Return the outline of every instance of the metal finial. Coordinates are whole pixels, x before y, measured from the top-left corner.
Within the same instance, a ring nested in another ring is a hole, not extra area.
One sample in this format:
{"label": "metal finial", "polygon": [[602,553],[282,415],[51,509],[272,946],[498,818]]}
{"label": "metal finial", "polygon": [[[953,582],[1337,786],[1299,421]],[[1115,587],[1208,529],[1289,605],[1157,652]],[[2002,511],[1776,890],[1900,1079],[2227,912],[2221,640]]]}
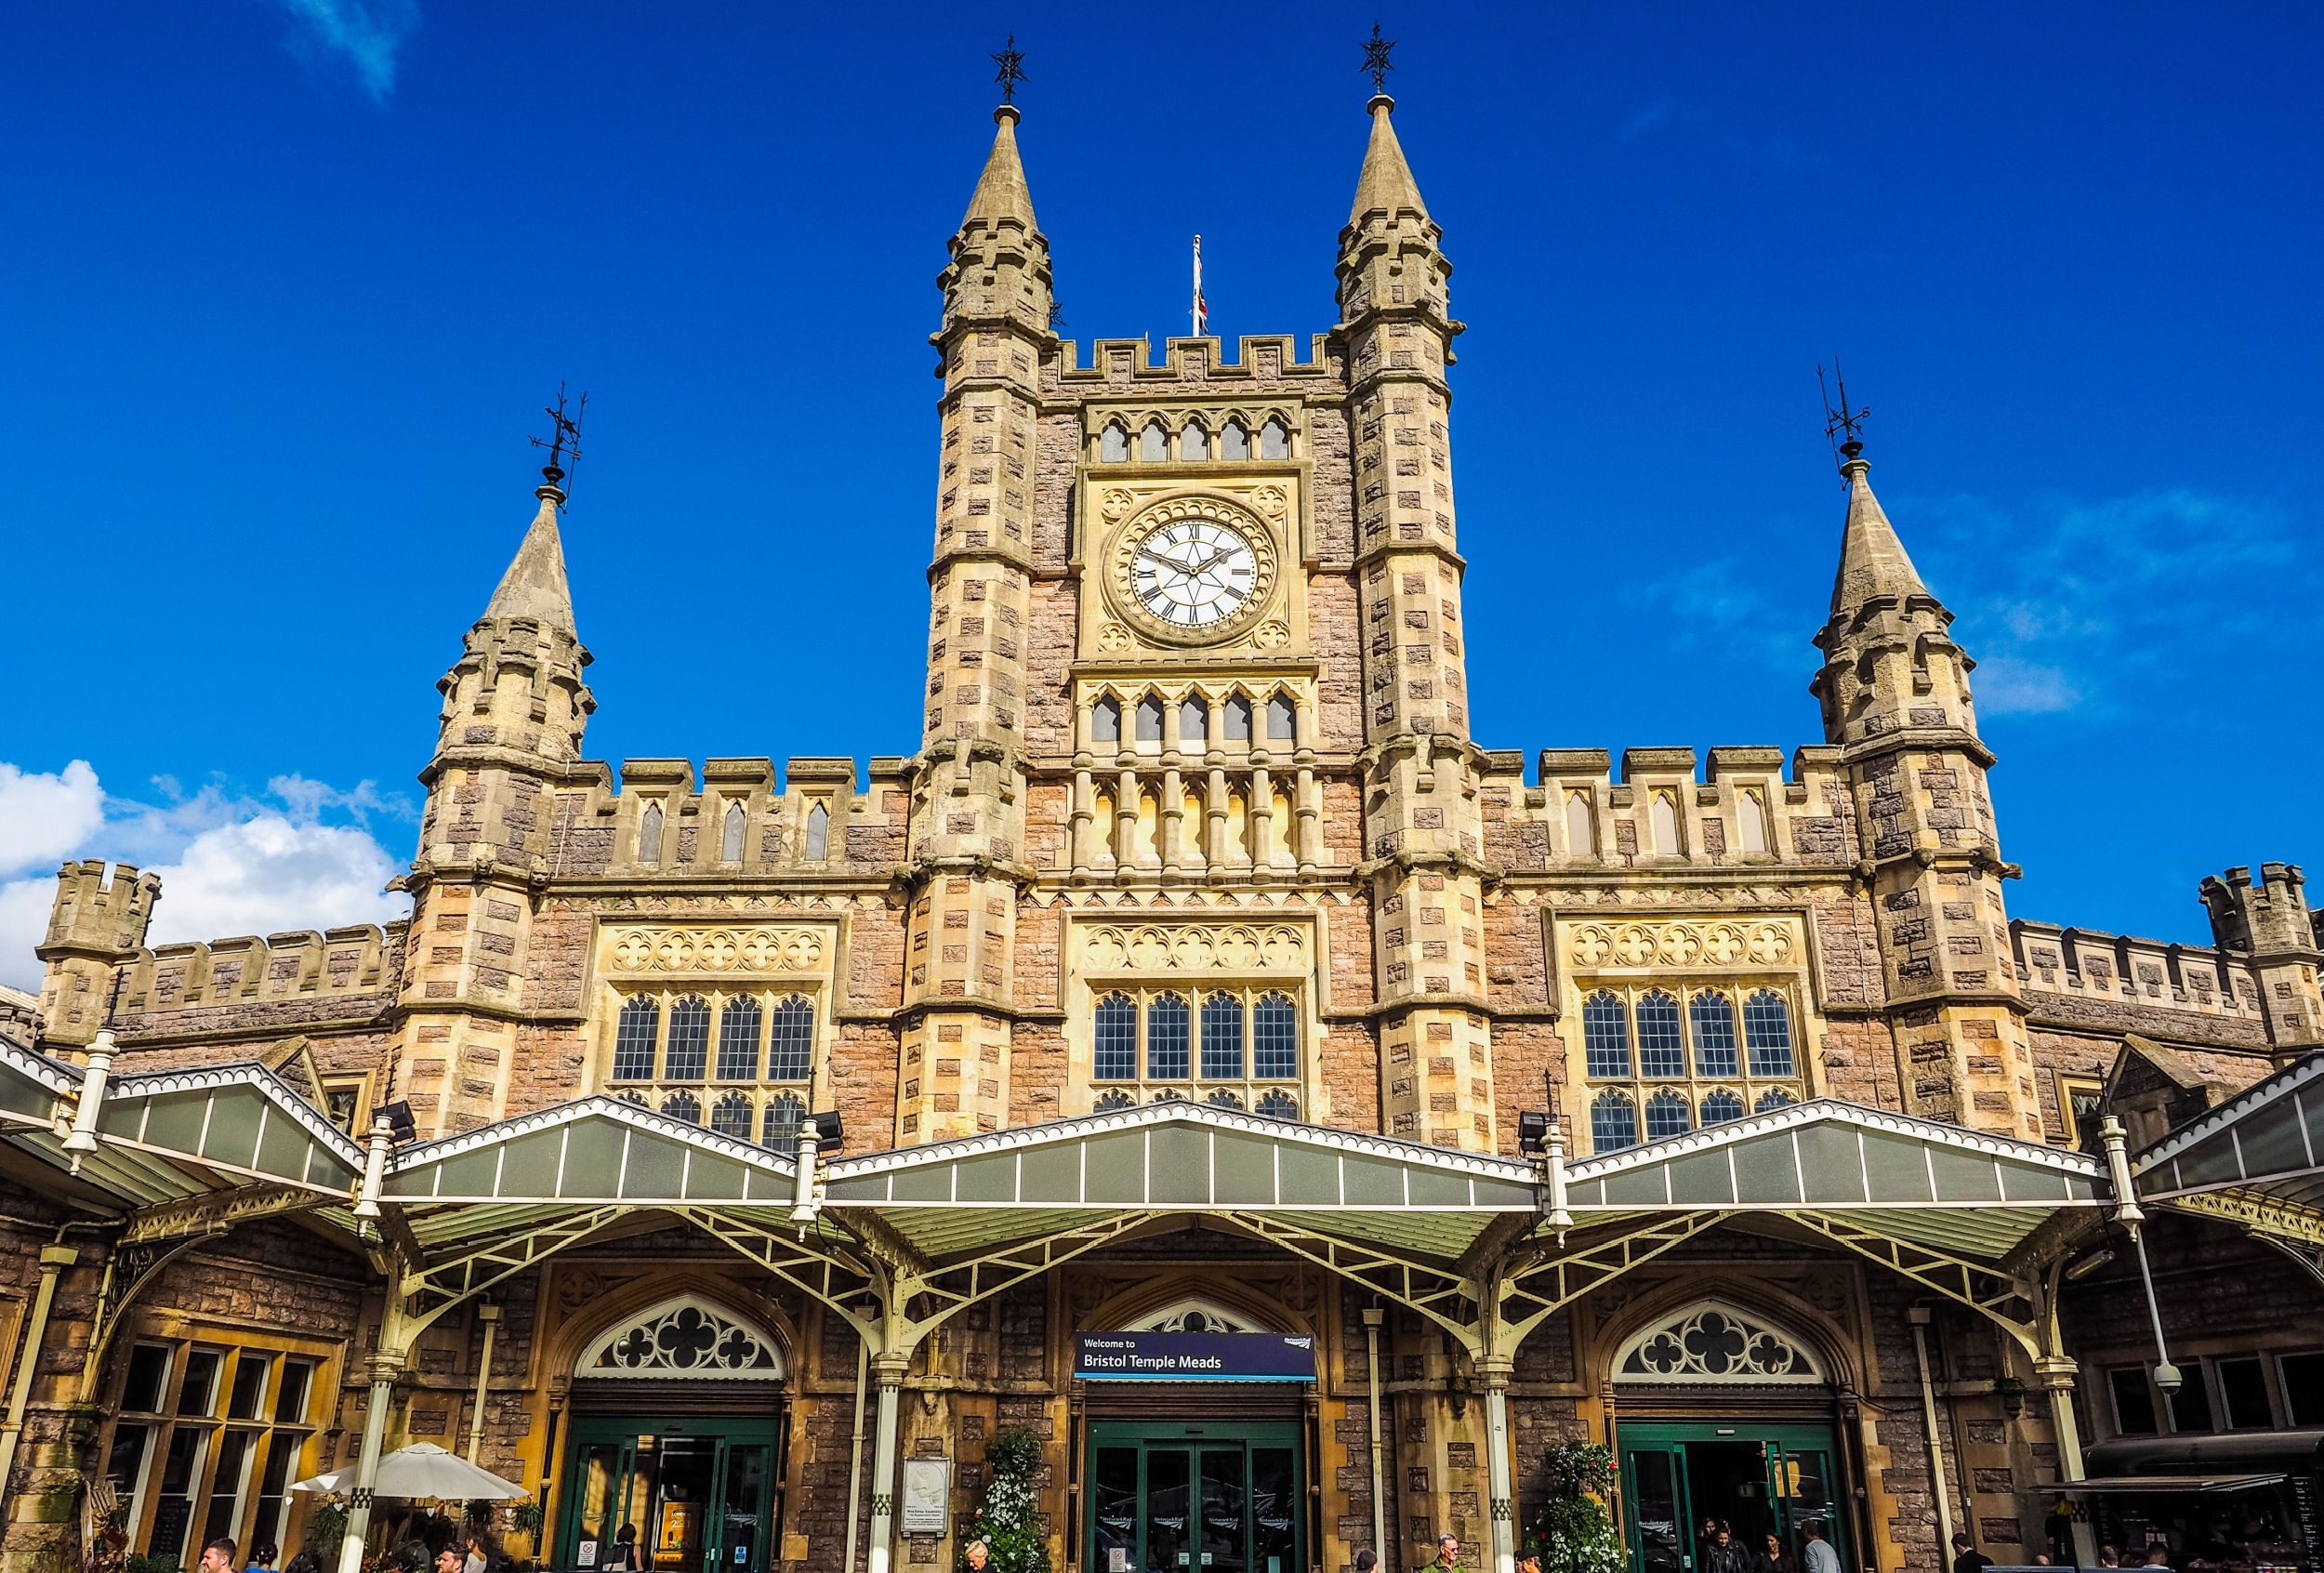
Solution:
{"label": "metal finial", "polygon": [[999,68],[995,79],[1001,86],[1003,103],[1012,103],[1016,85],[1028,79],[1022,70],[1023,52],[1015,47],[1012,31],[1009,35],[1003,50],[990,56]]}
{"label": "metal finial", "polygon": [[531,444],[550,449],[549,462],[543,468],[542,473],[548,485],[557,485],[567,478],[581,454],[579,439],[581,422],[586,411],[588,394],[584,391],[569,417],[566,412],[565,384],[561,381],[557,403],[543,408],[553,423],[553,436],[550,440],[530,437]]}
{"label": "metal finial", "polygon": [[[1859,456],[1863,448],[1861,427],[1869,411],[1868,406],[1850,408],[1839,361],[1834,357],[1832,385],[1826,385],[1822,365],[1817,366],[1818,383],[1827,419],[1826,434],[1832,446],[1836,464],[1842,465]],[[1833,402],[1835,389],[1839,402],[1836,408]]]}
{"label": "metal finial", "polygon": [[1394,69],[1391,58],[1392,51],[1396,46],[1395,41],[1383,38],[1380,23],[1376,20],[1369,39],[1364,42],[1365,59],[1359,70],[1369,73],[1372,77],[1376,94],[1383,93],[1386,74]]}

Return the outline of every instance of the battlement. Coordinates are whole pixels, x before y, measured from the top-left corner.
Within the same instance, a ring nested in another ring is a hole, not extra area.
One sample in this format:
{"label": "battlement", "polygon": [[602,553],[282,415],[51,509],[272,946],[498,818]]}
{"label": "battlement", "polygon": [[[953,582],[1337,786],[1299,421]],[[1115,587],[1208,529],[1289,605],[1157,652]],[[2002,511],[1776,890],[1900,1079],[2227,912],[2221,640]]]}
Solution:
{"label": "battlement", "polygon": [[2212,946],[2186,945],[2025,919],[2012,919],[2008,931],[2016,974],[2038,1020],[2110,1035],[2125,1031],[2244,1048],[2265,1048],[2272,1032],[2264,1001],[2264,983],[2247,958]]}
{"label": "battlement", "polygon": [[901,756],[874,756],[864,773],[851,758],[792,757],[778,771],[772,758],[712,759],[705,761],[698,783],[691,760],[627,759],[616,769],[601,760],[574,765],[556,788],[550,861],[553,877],[649,879],[786,874],[850,877],[888,871],[904,858],[910,807],[912,767]]}
{"label": "battlement", "polygon": [[1788,777],[1780,747],[1720,746],[1702,753],[1689,747],[1640,747],[1623,750],[1618,775],[1613,753],[1605,748],[1543,748],[1536,758],[1535,785],[1526,785],[1522,751],[1486,751],[1487,837],[1496,860],[1512,868],[1783,866],[1848,866],[1859,856],[1855,819],[1838,748],[1818,745],[1793,750]]}
{"label": "battlement", "polygon": [[1297,357],[1295,335],[1243,336],[1236,341],[1236,359],[1225,362],[1221,355],[1222,340],[1215,337],[1166,338],[1161,361],[1155,361],[1150,338],[1094,339],[1089,366],[1078,364],[1076,342],[1061,338],[1054,360],[1045,364],[1044,386],[1069,391],[1094,392],[1105,387],[1175,384],[1191,390],[1215,384],[1239,386],[1307,383],[1318,379],[1338,379],[1342,369],[1340,361],[1328,352],[1328,334],[1310,335],[1308,358]]}
{"label": "battlement", "polygon": [[2199,896],[2209,914],[2218,946],[2237,952],[2268,954],[2324,947],[2324,917],[2311,910],[2304,892],[2304,874],[2299,866],[2271,862],[2263,864],[2256,887],[2249,866],[2231,867],[2222,876],[2206,877],[2199,888]]}
{"label": "battlement", "polygon": [[70,953],[115,958],[141,946],[162,884],[159,876],[125,864],[115,866],[110,885],[106,881],[107,863],[101,858],[64,864],[58,873],[59,884],[45,942],[35,951],[42,960],[58,959]]}
{"label": "battlement", "polygon": [[403,923],[363,925],[171,944],[139,951],[129,965],[121,1006],[125,1018],[143,1016],[142,1030],[152,1030],[152,1017],[169,1012],[259,1000],[361,997],[392,990]]}

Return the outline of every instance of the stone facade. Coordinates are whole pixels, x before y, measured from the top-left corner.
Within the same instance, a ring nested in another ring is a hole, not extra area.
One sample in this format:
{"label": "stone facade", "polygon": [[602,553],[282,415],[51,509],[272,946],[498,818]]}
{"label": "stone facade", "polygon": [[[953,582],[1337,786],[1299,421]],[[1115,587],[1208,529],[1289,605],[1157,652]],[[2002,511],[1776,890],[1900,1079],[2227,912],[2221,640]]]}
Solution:
{"label": "stone facade", "polygon": [[[147,946],[159,880],[123,866],[67,865],[46,941],[36,1046],[79,1059],[112,1011],[124,1072],[257,1058],[358,1132],[374,1106],[404,1103],[424,1139],[608,1092],[772,1145],[808,1111],[838,1113],[846,1152],[865,1154],[1181,1096],[1459,1151],[1514,1153],[1520,1113],[1552,1104],[1576,1153],[1822,1095],[2070,1146],[2109,1105],[2160,1130],[2324,1041],[2317,929],[2293,866],[2205,880],[2217,944],[2187,946],[2012,919],[1969,672],[1851,447],[1842,555],[1815,681],[1824,740],[1800,747],[1488,750],[1471,741],[1451,455],[1451,266],[1379,98],[1337,268],[1340,322],[1325,334],[1218,339],[1063,341],[1010,106],[944,269],[924,732],[910,757],[591,760],[581,752],[593,700],[564,575],[553,471],[515,559],[446,675],[406,924]],[[1364,1293],[1231,1228],[1195,1219],[1090,1255],[963,1314],[920,1345],[905,1378],[902,1451],[952,1458],[957,1509],[976,1500],[986,1441],[1013,1423],[1045,1437],[1052,1553],[1067,1554],[1091,1397],[1066,1376],[1075,1329],[1120,1327],[1191,1293],[1258,1327],[1317,1335],[1322,1379],[1282,1408],[1312,1438],[1314,1566],[1342,1567],[1380,1515],[1405,1561],[1488,1532],[1480,1376],[1419,1313],[1388,1307],[1380,1334],[1384,1465],[1375,1500]],[[1507,1373],[1520,1516],[1540,1500],[1542,1449],[1693,1407],[1832,1424],[1862,1558],[1885,1570],[1941,1564],[1906,1281],[1801,1234],[1714,1229],[1544,1322]],[[80,1481],[121,1446],[132,1346],[230,1347],[308,1364],[319,1396],[290,1430],[302,1474],[352,1460],[386,1293],[370,1264],[287,1221],[244,1225],[144,1277],[101,1351],[90,1340],[121,1221],[2,1170],[0,1276],[15,1360],[33,1360],[4,1551],[11,1568],[76,1561]],[[784,1349],[784,1568],[838,1567],[861,1379],[848,1323],[686,1228],[581,1242],[494,1291],[491,1341],[473,1308],[433,1324],[396,1381],[389,1441],[477,1438],[481,1462],[561,1499],[576,1359],[622,1317],[680,1291],[731,1308]],[[1992,1549],[2037,1546],[2062,1443],[2040,1374],[1972,1312],[1934,1311],[1951,1511]],[[1612,1373],[1623,1340],[1707,1295],[1781,1324],[1829,1377],[1812,1395],[1640,1394]],[[2225,1350],[2319,1343],[2312,1281],[2213,1224],[2181,1223],[2183,1255],[2260,1287],[2172,1314]],[[2137,1360],[2140,1331],[2104,1276],[2074,1288],[2067,1308],[2103,1358]],[[23,1346],[44,1248],[70,1250],[44,1337]],[[1664,1015],[1728,1055],[1649,1068]],[[1232,1064],[1206,1057],[1213,1000],[1237,1023]],[[924,1536],[900,1559],[952,1562],[957,1537]],[[1198,625],[1172,611],[1171,586],[1223,610]],[[2083,1438],[2112,1424],[2084,1391]]]}

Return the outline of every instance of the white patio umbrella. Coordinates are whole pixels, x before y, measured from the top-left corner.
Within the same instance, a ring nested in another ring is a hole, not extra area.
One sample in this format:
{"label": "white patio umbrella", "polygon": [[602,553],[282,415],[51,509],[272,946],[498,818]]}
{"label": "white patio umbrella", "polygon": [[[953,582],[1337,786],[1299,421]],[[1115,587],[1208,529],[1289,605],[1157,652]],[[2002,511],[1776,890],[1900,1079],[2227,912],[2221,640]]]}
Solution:
{"label": "white patio umbrella", "polygon": [[[382,1456],[374,1489],[376,1497],[410,1500],[468,1500],[524,1499],[531,1494],[527,1488],[506,1480],[435,1445],[417,1442]],[[357,1485],[358,1466],[350,1465],[293,1484],[292,1491],[350,1494]]]}

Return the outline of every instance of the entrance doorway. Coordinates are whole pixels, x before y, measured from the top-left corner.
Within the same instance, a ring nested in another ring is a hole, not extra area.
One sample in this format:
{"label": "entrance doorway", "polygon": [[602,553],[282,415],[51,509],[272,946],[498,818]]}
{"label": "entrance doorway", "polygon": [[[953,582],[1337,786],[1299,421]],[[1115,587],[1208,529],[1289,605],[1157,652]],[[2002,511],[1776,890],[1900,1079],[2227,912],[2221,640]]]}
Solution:
{"label": "entrance doorway", "polygon": [[1300,1426],[1290,1422],[1188,1424],[1182,1421],[1091,1422],[1089,1436],[1089,1509],[1084,1535],[1086,1573],[1173,1573],[1177,1569],[1209,1569],[1213,1573],[1290,1573],[1306,1567]]}
{"label": "entrance doorway", "polygon": [[671,1424],[654,1417],[575,1420],[564,1495],[565,1521],[556,1557],[559,1566],[614,1573],[768,1573],[776,1516],[777,1425],[769,1420],[703,1421]]}
{"label": "entrance doorway", "polygon": [[1701,1573],[1708,1523],[1724,1523],[1749,1555],[1763,1551],[1763,1536],[1775,1534],[1803,1568],[1804,1527],[1818,1522],[1845,1567],[1854,1567],[1845,1520],[1835,1496],[1836,1437],[1829,1426],[1709,1423],[1625,1424],[1619,1430],[1624,1523],[1631,1573]]}

